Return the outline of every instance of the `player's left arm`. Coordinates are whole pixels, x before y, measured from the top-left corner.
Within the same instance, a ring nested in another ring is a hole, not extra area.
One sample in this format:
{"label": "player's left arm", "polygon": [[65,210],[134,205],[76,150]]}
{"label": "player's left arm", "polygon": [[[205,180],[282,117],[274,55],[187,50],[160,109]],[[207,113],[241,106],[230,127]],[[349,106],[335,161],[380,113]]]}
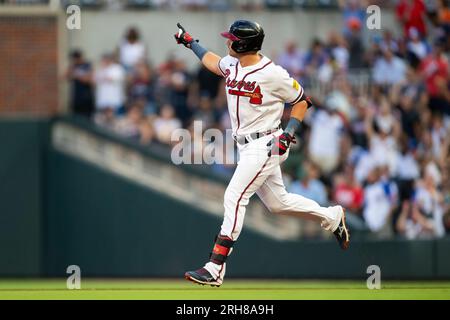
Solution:
{"label": "player's left arm", "polygon": [[269,151],[268,156],[275,155],[282,155],[286,153],[291,143],[295,143],[294,136],[296,131],[298,131],[301,126],[301,123],[305,117],[307,110],[312,106],[312,102],[310,97],[306,97],[304,92],[302,96],[292,107],[289,121],[283,133],[279,136],[268,143],[268,146],[272,146],[271,150]]}
{"label": "player's left arm", "polygon": [[[290,120],[294,119],[299,121],[300,122],[304,120],[307,110],[312,106],[312,102],[310,97],[302,97],[299,102],[297,102],[294,106],[293,104],[290,117],[291,118]],[[292,128],[293,130],[295,125],[289,126],[289,122],[285,132],[289,127],[292,131]],[[293,134],[298,128],[294,128],[296,129],[291,133]]]}
{"label": "player's left arm", "polygon": [[267,145],[272,147],[268,153],[268,156],[275,155],[282,155],[286,153],[291,143],[295,143],[294,137],[295,133],[300,127],[308,108],[312,106],[311,98],[306,95],[302,86],[295,79],[290,76],[286,70],[281,67],[277,67],[274,71],[275,76],[274,81],[276,82],[277,90],[276,90],[281,100],[289,103],[292,107],[290,119],[284,132],[279,136],[271,140]]}

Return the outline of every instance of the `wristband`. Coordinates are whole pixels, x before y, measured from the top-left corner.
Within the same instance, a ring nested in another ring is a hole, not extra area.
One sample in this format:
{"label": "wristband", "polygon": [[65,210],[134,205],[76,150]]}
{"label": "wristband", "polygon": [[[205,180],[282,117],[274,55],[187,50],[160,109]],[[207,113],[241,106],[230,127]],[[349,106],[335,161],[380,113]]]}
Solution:
{"label": "wristband", "polygon": [[296,131],[300,128],[301,124],[301,121],[295,118],[291,117],[284,132],[288,134],[291,137],[293,137]]}
{"label": "wristband", "polygon": [[200,60],[201,61],[204,56],[208,51],[208,50],[201,46],[197,41],[193,41],[190,45],[192,50]]}

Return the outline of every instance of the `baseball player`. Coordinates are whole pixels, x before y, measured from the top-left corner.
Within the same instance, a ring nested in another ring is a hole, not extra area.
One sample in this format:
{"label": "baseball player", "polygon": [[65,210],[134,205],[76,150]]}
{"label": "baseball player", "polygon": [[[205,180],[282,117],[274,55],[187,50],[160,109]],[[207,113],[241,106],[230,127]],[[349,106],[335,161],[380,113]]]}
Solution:
{"label": "baseball player", "polygon": [[[247,204],[251,196],[256,193],[271,213],[291,215],[319,222],[324,229],[333,232],[341,248],[345,250],[349,247],[350,235],[345,223],[345,211],[341,206],[321,207],[314,201],[296,194],[287,193],[283,183],[280,165],[288,156],[290,143],[295,143],[294,135],[301,125],[308,108],[312,105],[311,100],[306,95],[301,85],[295,80],[281,67],[276,65],[267,57],[260,52],[264,38],[264,31],[258,23],[239,19],[230,26],[229,31],[220,34],[227,39],[228,55],[223,58],[202,47],[178,22],[178,32],[175,36],[176,41],[194,52],[206,68],[212,72],[225,78],[228,108],[231,119],[233,136],[239,151],[239,162],[224,195],[224,219],[210,256],[210,260],[199,270],[185,272],[185,278],[200,284],[219,286],[223,283],[226,267],[226,261],[242,229]],[[280,125],[282,114],[286,103],[292,106],[290,119],[283,132]]]}

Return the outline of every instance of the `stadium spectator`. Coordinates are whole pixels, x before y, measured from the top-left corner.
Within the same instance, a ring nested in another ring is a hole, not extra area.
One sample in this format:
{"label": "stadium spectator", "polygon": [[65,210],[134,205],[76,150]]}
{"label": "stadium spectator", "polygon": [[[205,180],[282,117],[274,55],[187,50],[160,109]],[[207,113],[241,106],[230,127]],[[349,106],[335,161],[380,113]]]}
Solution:
{"label": "stadium spectator", "polygon": [[347,49],[347,44],[345,40],[341,35],[336,32],[332,32],[329,34],[328,47],[331,56],[333,57],[336,62],[338,69],[343,70],[347,70],[349,63],[349,56],[350,58],[348,47]]}
{"label": "stadium spectator", "polygon": [[449,0],[438,0],[437,9],[437,19],[438,29],[436,33],[437,33],[437,38],[439,38],[442,40],[447,42],[447,50],[448,48],[448,41],[450,34],[450,4]]}
{"label": "stadium spectator", "polygon": [[299,180],[296,180],[291,183],[288,189],[288,192],[298,194],[307,198],[314,200],[322,206],[328,205],[328,198],[326,190],[325,185],[319,180],[320,172],[316,166],[312,163],[304,160],[303,165],[302,175]]}
{"label": "stadium spectator", "polygon": [[94,119],[94,123],[103,128],[108,129],[111,131],[115,130],[117,118],[115,114],[113,109],[109,108],[102,110],[102,112],[99,112],[95,113],[93,119]]}
{"label": "stadium spectator", "polygon": [[149,144],[152,140],[154,134],[149,121],[145,118],[142,107],[139,103],[135,103],[130,106],[126,115],[122,117],[117,120],[114,126],[114,131],[122,136],[136,141],[141,144],[145,145]]}
{"label": "stadium spectator", "polygon": [[400,194],[406,195],[400,197],[406,199],[411,195],[411,188],[415,180],[419,179],[420,175],[420,169],[419,164],[417,160],[417,155],[414,149],[411,149],[409,145],[405,136],[404,135],[401,144],[401,148],[396,163],[396,167],[392,175],[398,179],[398,184],[401,186],[405,186],[406,190],[405,189],[403,193],[400,189]]}
{"label": "stadium spectator", "polygon": [[409,201],[404,201],[402,205],[401,212],[399,217],[396,223],[396,230],[399,234],[404,236],[408,239],[420,238],[421,235],[425,234],[429,234],[433,231],[433,227],[431,223],[421,214],[416,205]]}
{"label": "stadium spectator", "polygon": [[422,159],[434,159],[433,143],[430,130],[428,128],[421,131],[421,134],[417,148],[418,156]]}
{"label": "stadium spectator", "polygon": [[366,149],[368,145],[365,126],[367,107],[368,103],[366,97],[359,97],[355,99],[353,107],[354,107],[352,115],[352,119],[350,125],[350,132],[352,139],[354,145]]}
{"label": "stadium spectator", "polygon": [[70,108],[73,113],[79,115],[90,118],[93,113],[94,109],[93,88],[92,84],[93,80],[93,70],[91,64],[85,60],[83,53],[79,50],[75,50],[70,54],[71,62],[66,73],[66,77],[71,83]]}
{"label": "stadium spectator", "polygon": [[213,127],[215,123],[214,113],[212,111],[212,102],[211,98],[207,95],[202,95],[199,100],[198,106],[196,107],[192,117],[192,120],[197,121],[201,121],[205,129]]}
{"label": "stadium spectator", "polygon": [[373,66],[378,59],[382,54],[382,37],[378,34],[374,34],[369,40],[368,47],[363,49],[364,53],[363,57],[364,67],[373,67]]}
{"label": "stadium spectator", "polygon": [[221,77],[210,72],[202,65],[199,70],[196,77],[199,86],[197,90],[202,95],[208,95],[212,100],[216,98],[223,84],[222,77]]}
{"label": "stadium spectator", "polygon": [[133,69],[128,75],[128,98],[132,101],[139,100],[144,101],[145,105],[145,109],[144,110],[145,114],[152,114],[156,113],[155,96],[154,89],[154,85],[155,80],[152,71],[147,63],[143,61],[138,61],[135,65]]}
{"label": "stadium spectator", "polygon": [[409,63],[414,69],[419,65],[421,60],[425,58],[428,54],[430,50],[426,42],[420,39],[418,32],[415,28],[410,28],[410,35],[407,44],[406,43],[407,56]]}
{"label": "stadium spectator", "polygon": [[96,105],[97,111],[114,115],[125,103],[125,72],[122,66],[114,61],[114,58],[112,54],[104,54],[102,58],[100,66],[96,69],[94,77],[96,86]]}
{"label": "stadium spectator", "polygon": [[289,41],[286,45],[284,51],[279,55],[277,63],[288,71],[290,75],[299,80],[301,77],[304,70],[304,53],[299,50],[296,43],[293,41]]}
{"label": "stadium spectator", "polygon": [[[410,68],[407,72],[407,82],[391,88],[390,97],[391,102],[395,110],[399,113],[402,131],[408,137],[408,142],[415,146],[417,143],[417,139],[420,128],[420,112],[424,107],[424,87],[420,81],[420,78],[417,72]],[[422,112],[423,115],[426,112]]]}
{"label": "stadium spectator", "polygon": [[338,114],[334,106],[330,106],[327,108],[323,108],[315,111],[307,120],[311,127],[311,131],[309,141],[309,154],[311,161],[319,167],[322,173],[329,174],[337,167],[339,161],[340,151],[340,139],[344,124],[341,118]]}
{"label": "stadium spectator", "polygon": [[326,106],[328,106],[328,109],[337,111],[346,124],[350,119],[353,107],[351,102],[352,98],[351,87],[346,77],[341,73],[338,70],[332,80],[330,91],[325,97],[324,101]]}
{"label": "stadium spectator", "polygon": [[171,136],[173,131],[182,127],[181,121],[175,117],[175,114],[173,106],[169,104],[166,104],[161,107],[159,115],[154,121],[153,125],[156,136],[159,141],[165,144],[171,144]]}
{"label": "stadium spectator", "polygon": [[187,123],[189,121],[189,117],[192,115],[192,111],[188,107],[187,103],[190,86],[190,82],[191,78],[184,61],[180,59],[175,59],[173,67],[170,71],[170,81],[169,85],[170,91],[170,103],[174,106],[176,115],[183,123]]}
{"label": "stadium spectator", "polygon": [[366,120],[366,132],[369,144],[370,155],[377,166],[386,166],[391,174],[395,172],[398,159],[398,146],[397,142],[400,134],[400,127],[397,121],[391,112],[391,106],[387,99],[382,99],[377,115],[373,110],[368,109]]}
{"label": "stadium spectator", "polygon": [[353,167],[350,165],[346,165],[343,173],[336,174],[333,183],[333,198],[336,203],[343,206],[350,212],[354,214],[361,214],[361,210],[363,205],[364,198],[364,194],[362,186],[358,183],[354,176]]}
{"label": "stadium spectator", "polygon": [[338,4],[343,14],[344,27],[343,34],[347,36],[352,32],[351,28],[357,24],[359,29],[365,22],[366,10],[368,5],[367,1],[363,0],[338,0]]}
{"label": "stadium spectator", "polygon": [[405,236],[409,239],[422,238],[441,237],[445,234],[445,230],[443,218],[443,197],[441,193],[437,188],[437,185],[440,181],[440,174],[435,163],[429,163],[425,169],[425,175],[423,181],[419,181],[412,203],[404,203],[401,214],[396,225],[397,231]]}
{"label": "stadium spectator", "polygon": [[119,60],[123,67],[125,68],[127,72],[130,72],[138,62],[145,60],[146,56],[146,48],[144,44],[140,38],[140,34],[137,28],[131,26],[127,31],[124,38],[120,44],[118,49],[119,51]]}
{"label": "stadium spectator", "polygon": [[349,56],[348,59],[348,64],[349,68],[360,68],[364,66],[364,55],[360,53],[364,52],[364,47],[362,39],[362,31],[361,24],[359,20],[351,19],[347,21],[348,32],[345,33],[345,39],[347,43]]}
{"label": "stadium spectator", "polygon": [[399,55],[400,53],[400,49],[399,42],[395,37],[391,30],[385,30],[383,33],[382,37],[380,40],[380,46],[381,50],[386,49],[388,49],[392,51],[395,55]]}
{"label": "stadium spectator", "polygon": [[426,26],[425,22],[426,12],[426,8],[423,0],[400,0],[397,5],[396,10],[396,14],[399,21],[403,28],[404,33],[404,37],[407,38],[411,28],[416,28],[422,38],[426,36]]}
{"label": "stadium spectator", "polygon": [[395,184],[388,179],[388,171],[386,167],[376,166],[369,174],[367,180],[367,184],[364,190],[364,201],[363,216],[367,225],[372,232],[376,232],[381,236],[390,236],[393,232],[391,227],[390,218],[397,204],[397,188]]}
{"label": "stadium spectator", "polygon": [[442,115],[436,114],[432,117],[431,124],[431,129],[430,127],[432,143],[434,159],[438,161],[445,156],[446,141],[448,138],[448,129],[444,125]]}
{"label": "stadium spectator", "polygon": [[392,51],[387,48],[383,48],[382,51],[383,55],[377,59],[373,68],[373,78],[375,83],[384,86],[386,86],[398,84],[405,79],[406,72],[407,68],[405,62],[400,58],[394,55]]}
{"label": "stadium spectator", "polygon": [[322,42],[318,39],[314,39],[308,52],[305,57],[305,71],[308,76],[314,75],[317,71],[328,59],[326,51]]}
{"label": "stadium spectator", "polygon": [[420,65],[420,70],[425,81],[426,87],[429,97],[429,107],[434,112],[444,113],[450,116],[450,102],[448,94],[449,67],[447,58],[444,55],[444,44],[438,40],[434,45],[432,52],[427,57],[423,59]]}
{"label": "stadium spectator", "polygon": [[184,61],[180,58],[171,54],[165,62],[159,66],[158,75],[154,92],[156,93],[155,97],[158,105],[162,105],[168,103],[172,105],[175,110],[175,115],[182,121],[183,126],[187,126],[192,115],[192,111],[189,107],[188,102],[190,90],[194,85],[191,81],[191,76],[187,69]]}

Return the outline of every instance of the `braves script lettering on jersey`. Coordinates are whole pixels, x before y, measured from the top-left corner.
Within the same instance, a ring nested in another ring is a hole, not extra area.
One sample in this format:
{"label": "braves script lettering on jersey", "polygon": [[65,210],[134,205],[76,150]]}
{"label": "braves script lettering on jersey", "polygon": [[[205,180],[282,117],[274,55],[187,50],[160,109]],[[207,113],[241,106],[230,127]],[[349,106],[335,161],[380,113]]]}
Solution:
{"label": "braves script lettering on jersey", "polygon": [[254,65],[243,67],[239,64],[239,60],[230,56],[226,56],[220,60],[219,67],[223,75],[226,79],[226,90],[229,113],[232,120],[232,127],[234,135],[245,135],[257,132],[264,132],[279,126],[285,103],[296,103],[303,96],[303,88],[281,67],[274,64],[271,60],[262,55],[260,62]]}
{"label": "braves script lettering on jersey", "polygon": [[[329,207],[321,207],[314,201],[299,195],[288,193],[283,183],[280,165],[288,156],[288,152],[281,156],[267,156],[268,149],[267,144],[273,137],[281,134],[283,130],[279,129],[271,134],[252,140],[245,144],[238,143],[239,159],[237,167],[224,195],[224,202],[225,214],[220,234],[236,241],[242,230],[246,207],[251,196],[256,193],[265,205],[272,213],[297,216],[318,221],[324,229],[334,231],[338,226],[343,213],[341,206]],[[274,64],[270,59],[262,55],[260,60],[257,64],[245,67],[241,66],[238,59],[227,55],[219,61],[219,67],[226,80],[226,90],[229,113],[232,120],[233,136],[247,136],[254,133],[276,129],[280,124],[285,103],[295,104],[302,98],[303,88],[281,67]],[[216,278],[222,279],[225,273],[226,263],[220,265],[209,261],[204,267]]]}

